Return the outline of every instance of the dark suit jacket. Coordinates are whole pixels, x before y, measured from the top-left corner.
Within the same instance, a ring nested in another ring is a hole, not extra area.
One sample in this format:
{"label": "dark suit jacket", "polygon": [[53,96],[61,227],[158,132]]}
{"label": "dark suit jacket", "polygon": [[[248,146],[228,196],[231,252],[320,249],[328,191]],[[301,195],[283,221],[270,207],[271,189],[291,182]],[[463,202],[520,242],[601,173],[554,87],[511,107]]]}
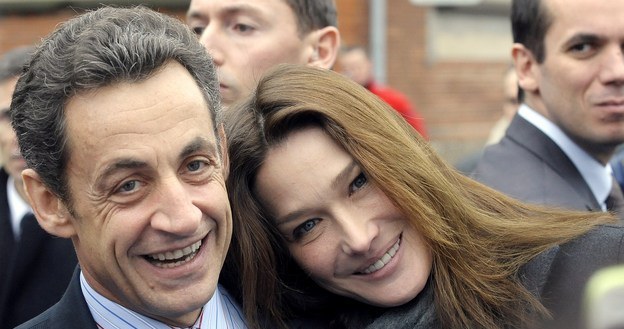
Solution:
{"label": "dark suit jacket", "polygon": [[77,266],[65,293],[59,302],[35,318],[16,328],[21,329],[31,328],[34,329],[94,329],[97,327],[82,293],[79,276],[79,270]]}
{"label": "dark suit jacket", "polygon": [[601,210],[599,201],[596,200],[592,192],[578,170],[567,156],[551,139],[538,129],[520,116],[516,115],[512,121],[504,138],[498,144],[487,147],[475,170],[472,174],[473,178],[510,196],[526,202],[579,210]]}
{"label": "dark suit jacket", "polygon": [[525,286],[538,297],[543,304],[553,314],[553,319],[545,323],[543,328],[571,329],[584,328],[583,321],[583,301],[586,283],[593,274],[602,268],[615,265],[624,265],[624,227],[612,225],[607,225],[599,227],[580,237],[560,246],[551,249],[540,255],[523,267],[520,273],[520,277]]}
{"label": "dark suit jacket", "polygon": [[0,255],[0,328],[12,328],[36,316],[57,302],[61,297],[69,282],[77,261],[74,249],[70,240],[52,236],[43,230],[38,224],[34,216],[25,217],[21,224],[22,232],[20,240],[15,242],[10,221],[10,212],[8,203],[6,187],[8,176],[4,170],[0,170],[0,246],[1,250]]}

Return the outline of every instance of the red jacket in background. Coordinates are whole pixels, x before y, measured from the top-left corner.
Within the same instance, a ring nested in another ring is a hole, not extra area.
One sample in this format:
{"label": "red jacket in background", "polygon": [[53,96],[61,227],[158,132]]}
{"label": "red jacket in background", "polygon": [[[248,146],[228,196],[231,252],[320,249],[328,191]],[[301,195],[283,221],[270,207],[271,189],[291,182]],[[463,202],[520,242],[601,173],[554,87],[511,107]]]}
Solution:
{"label": "red jacket in background", "polygon": [[409,102],[406,96],[398,91],[385,86],[379,85],[373,82],[368,84],[367,89],[376,95],[401,114],[412,127],[417,131],[427,140],[427,135],[424,120],[418,112]]}

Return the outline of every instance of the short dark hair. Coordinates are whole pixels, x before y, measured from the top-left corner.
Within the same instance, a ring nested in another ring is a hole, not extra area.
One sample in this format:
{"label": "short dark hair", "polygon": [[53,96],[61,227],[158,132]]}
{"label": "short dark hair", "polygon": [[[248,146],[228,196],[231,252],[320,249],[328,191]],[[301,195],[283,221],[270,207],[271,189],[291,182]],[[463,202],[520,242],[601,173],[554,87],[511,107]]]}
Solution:
{"label": "short dark hair", "polygon": [[522,44],[533,53],[538,63],[542,63],[546,55],[545,50],[544,39],[547,31],[552,23],[553,18],[548,9],[541,0],[512,0],[511,18],[513,42]]}
{"label": "short dark hair", "polygon": [[220,100],[216,70],[208,54],[188,27],[178,20],[144,7],[124,8],[105,7],[84,14],[67,21],[45,39],[35,52],[23,75],[18,80],[10,111],[13,127],[17,134],[19,146],[28,166],[37,172],[45,185],[71,209],[72,205],[66,174],[67,162],[70,156],[64,108],[70,98],[81,93],[121,82],[138,82],[148,78],[171,61],[176,61],[188,70],[202,92],[212,116],[215,132],[219,122]]}
{"label": "short dark hair", "polygon": [[14,48],[4,54],[0,59],[0,83],[11,78],[18,77],[22,72],[24,67],[30,58],[35,49],[35,46],[23,46]]}
{"label": "short dark hair", "polygon": [[292,9],[297,19],[298,29],[301,34],[306,34],[314,30],[323,28],[329,26],[337,27],[337,13],[334,0],[284,0]]}

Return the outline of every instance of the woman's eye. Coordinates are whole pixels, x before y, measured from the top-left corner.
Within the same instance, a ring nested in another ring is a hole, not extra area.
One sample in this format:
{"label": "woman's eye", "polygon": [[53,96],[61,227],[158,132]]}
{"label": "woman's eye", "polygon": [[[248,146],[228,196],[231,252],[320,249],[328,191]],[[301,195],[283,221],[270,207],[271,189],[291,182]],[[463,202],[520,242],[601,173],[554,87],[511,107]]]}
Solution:
{"label": "woman's eye", "polygon": [[367,178],[365,174],[364,173],[360,173],[352,182],[350,185],[349,191],[349,195],[360,189],[365,186],[367,182]]}
{"label": "woman's eye", "polygon": [[311,219],[306,221],[294,229],[293,234],[294,239],[297,240],[299,239],[311,231],[317,224],[320,220],[319,218],[314,218],[316,219]]}

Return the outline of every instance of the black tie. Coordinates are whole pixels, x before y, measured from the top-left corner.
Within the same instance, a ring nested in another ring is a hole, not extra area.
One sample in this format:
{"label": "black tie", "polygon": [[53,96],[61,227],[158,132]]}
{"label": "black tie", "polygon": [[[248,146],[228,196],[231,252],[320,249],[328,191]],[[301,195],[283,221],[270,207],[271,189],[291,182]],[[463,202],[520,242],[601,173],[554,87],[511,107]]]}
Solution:
{"label": "black tie", "polygon": [[607,208],[607,210],[615,212],[621,219],[624,218],[624,195],[617,181],[612,177],[612,187],[610,192],[605,201]]}

